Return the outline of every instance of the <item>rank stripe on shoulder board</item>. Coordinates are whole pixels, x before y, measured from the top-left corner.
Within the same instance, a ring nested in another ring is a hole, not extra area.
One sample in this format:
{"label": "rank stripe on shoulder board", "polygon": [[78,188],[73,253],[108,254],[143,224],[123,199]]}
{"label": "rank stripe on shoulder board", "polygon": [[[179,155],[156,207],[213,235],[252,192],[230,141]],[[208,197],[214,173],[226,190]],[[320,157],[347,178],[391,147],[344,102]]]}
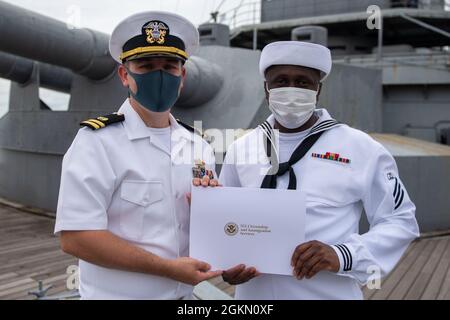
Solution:
{"label": "rank stripe on shoulder board", "polygon": [[91,119],[89,120],[84,121],[80,124],[86,124],[84,125],[92,127],[97,130],[98,129],[102,128],[106,126],[104,123],[94,119]]}
{"label": "rank stripe on shoulder board", "polygon": [[80,126],[84,127],[88,127],[93,130],[98,130],[104,128],[109,125],[114,123],[121,122],[125,120],[125,116],[122,114],[117,113],[113,113],[113,114],[98,117],[94,119],[88,119],[80,123]]}

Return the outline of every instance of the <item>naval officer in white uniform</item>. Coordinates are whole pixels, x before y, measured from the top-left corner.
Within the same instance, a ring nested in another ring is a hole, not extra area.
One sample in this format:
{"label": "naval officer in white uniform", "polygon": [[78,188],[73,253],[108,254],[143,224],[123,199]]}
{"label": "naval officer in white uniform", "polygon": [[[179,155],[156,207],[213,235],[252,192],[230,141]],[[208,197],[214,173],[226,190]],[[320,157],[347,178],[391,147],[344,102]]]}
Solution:
{"label": "naval officer in white uniform", "polygon": [[[306,243],[300,243],[292,254],[291,261],[293,276],[258,274],[257,270],[248,266],[240,265],[223,273],[223,279],[237,285],[236,294],[237,299],[362,299],[360,286],[377,275],[384,276],[392,270],[412,240],[420,235],[415,217],[415,207],[399,177],[395,160],[383,146],[364,133],[334,120],[325,109],[316,109],[322,83],[330,72],[332,63],[330,52],[325,46],[309,43],[288,41],[272,43],[265,47],[260,58],[260,71],[265,80],[266,95],[272,115],[262,125],[236,141],[230,146],[219,179],[223,186],[288,189],[300,190],[307,194],[305,235]],[[359,235],[359,223],[363,208],[370,224],[370,231]],[[250,159],[262,159],[267,161],[254,161]]]}
{"label": "naval officer in white uniform", "polygon": [[[189,220],[189,203],[186,195],[190,192],[194,160],[204,160],[203,169],[214,170],[214,158],[209,145],[177,122],[170,112],[182,89],[185,76],[184,63],[199,45],[198,31],[192,23],[178,15],[161,12],[145,12],[131,16],[120,23],[112,34],[110,42],[110,54],[120,65],[118,70],[121,81],[129,90],[129,97],[115,114],[84,121],[70,148],[64,156],[55,230],[61,237],[61,246],[64,251],[79,258],[80,282],[80,294],[83,299],[189,299],[195,284],[220,274],[220,271],[212,271],[207,263],[188,258]],[[207,185],[209,177],[201,181]]]}

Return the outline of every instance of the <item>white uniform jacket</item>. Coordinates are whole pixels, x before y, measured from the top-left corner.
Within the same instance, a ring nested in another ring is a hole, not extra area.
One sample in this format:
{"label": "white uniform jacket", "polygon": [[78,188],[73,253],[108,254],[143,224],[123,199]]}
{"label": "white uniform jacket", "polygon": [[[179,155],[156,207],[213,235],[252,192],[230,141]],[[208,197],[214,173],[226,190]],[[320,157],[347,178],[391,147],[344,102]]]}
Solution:
{"label": "white uniform jacket", "polygon": [[[320,272],[310,279],[297,280],[293,277],[276,275],[261,275],[244,284],[238,286],[236,296],[241,299],[362,299],[360,286],[378,275],[384,276],[392,270],[412,240],[420,235],[415,217],[415,208],[398,176],[398,170],[394,159],[383,146],[364,133],[345,125],[341,125],[325,132],[304,157],[293,166],[297,179],[297,189],[307,194],[306,224],[306,241],[317,240],[332,246],[340,259],[340,269],[337,274],[324,271]],[[260,188],[263,177],[270,168],[263,145],[263,130],[259,127],[232,143],[229,149],[220,176],[220,180],[223,186]],[[367,233],[359,235],[359,224],[363,208],[371,227]],[[278,178],[277,188],[287,189],[289,173]],[[324,108],[316,111],[320,118],[319,123],[332,118]],[[275,119],[271,116],[268,121],[273,127]],[[335,160],[326,159],[327,154],[333,156]]]}
{"label": "white uniform jacket", "polygon": [[[171,151],[167,149],[151,132],[131,106],[127,99],[118,112],[125,114],[125,121],[113,124],[96,131],[86,128],[80,129],[71,146],[64,157],[56,220],[55,233],[65,230],[107,230],[133,244],[162,257],[172,259],[182,256],[188,256],[189,225],[190,209],[185,195],[191,190],[193,160],[204,160],[210,169],[214,168],[214,160],[211,148],[204,140],[185,129],[171,115]],[[79,264],[80,276],[80,292],[83,299],[177,299],[189,296],[192,292],[192,287],[166,278],[150,275],[104,268],[81,260]]]}

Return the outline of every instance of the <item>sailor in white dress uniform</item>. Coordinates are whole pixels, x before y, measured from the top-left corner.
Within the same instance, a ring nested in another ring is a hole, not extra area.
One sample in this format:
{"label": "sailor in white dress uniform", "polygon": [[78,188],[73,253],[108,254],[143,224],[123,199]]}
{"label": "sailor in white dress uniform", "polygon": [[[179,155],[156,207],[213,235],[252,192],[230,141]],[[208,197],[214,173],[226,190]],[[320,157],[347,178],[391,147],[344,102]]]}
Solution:
{"label": "sailor in white dress uniform", "polygon": [[[234,142],[229,148],[219,179],[224,186],[262,188],[297,189],[306,193],[307,199],[305,234],[306,242],[297,247],[292,256],[293,276],[258,274],[257,270],[242,265],[223,272],[223,279],[237,285],[236,294],[237,299],[363,299],[360,286],[377,276],[384,276],[392,270],[412,240],[420,235],[415,217],[415,207],[399,177],[395,160],[383,146],[364,133],[334,120],[325,109],[317,109],[316,104],[321,84],[331,70],[331,56],[329,50],[322,46],[310,43],[288,41],[273,43],[264,48],[261,56],[260,69],[266,81],[266,91],[272,115],[260,126]],[[370,225],[370,231],[359,235],[359,224],[363,208]],[[257,158],[267,160],[249,163],[248,159],[255,159],[255,153]]]}

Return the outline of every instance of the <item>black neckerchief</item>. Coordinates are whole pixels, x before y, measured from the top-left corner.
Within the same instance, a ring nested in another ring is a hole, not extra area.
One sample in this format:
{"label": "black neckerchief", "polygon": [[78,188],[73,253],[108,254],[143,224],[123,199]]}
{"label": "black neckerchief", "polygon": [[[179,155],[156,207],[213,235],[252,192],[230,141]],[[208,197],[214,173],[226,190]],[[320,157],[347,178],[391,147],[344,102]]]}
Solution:
{"label": "black neckerchief", "polygon": [[289,182],[288,189],[295,190],[297,186],[297,179],[292,166],[302,159],[324,132],[341,125],[339,122],[333,119],[328,119],[315,124],[299,146],[293,152],[288,162],[278,163],[277,147],[275,143],[275,136],[274,131],[270,123],[266,121],[259,126],[263,131],[266,137],[266,143],[264,143],[266,154],[269,159],[271,165],[270,169],[262,181],[261,188],[269,188],[276,189],[277,185],[277,177],[283,175],[289,171]]}

